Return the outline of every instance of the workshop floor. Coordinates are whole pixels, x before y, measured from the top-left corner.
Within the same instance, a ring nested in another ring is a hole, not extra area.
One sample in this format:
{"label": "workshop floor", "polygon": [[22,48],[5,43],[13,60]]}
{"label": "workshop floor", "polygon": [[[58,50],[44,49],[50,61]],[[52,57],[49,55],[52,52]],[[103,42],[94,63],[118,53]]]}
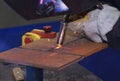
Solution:
{"label": "workshop floor", "polygon": [[[56,71],[46,70],[44,72],[44,81],[102,81],[102,80],[87,70],[78,64],[75,64],[71,66],[60,71]],[[12,73],[12,68],[16,66],[12,64],[13,65],[9,64],[11,65],[5,65],[0,63],[0,81],[15,81],[13,76]]]}

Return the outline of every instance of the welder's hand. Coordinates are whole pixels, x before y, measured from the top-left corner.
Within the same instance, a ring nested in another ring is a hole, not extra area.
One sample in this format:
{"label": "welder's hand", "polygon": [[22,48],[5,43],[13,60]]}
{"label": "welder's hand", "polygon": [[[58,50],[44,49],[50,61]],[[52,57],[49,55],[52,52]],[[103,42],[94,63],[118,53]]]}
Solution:
{"label": "welder's hand", "polygon": [[84,17],[72,22],[69,22],[68,25],[68,29],[69,29],[80,36],[83,35],[84,31],[83,30],[84,25],[82,24],[88,20],[88,15],[85,15]]}
{"label": "welder's hand", "polygon": [[68,28],[75,32],[82,32],[82,28],[80,27],[82,27],[82,23],[74,21],[75,22],[72,22],[68,23]]}

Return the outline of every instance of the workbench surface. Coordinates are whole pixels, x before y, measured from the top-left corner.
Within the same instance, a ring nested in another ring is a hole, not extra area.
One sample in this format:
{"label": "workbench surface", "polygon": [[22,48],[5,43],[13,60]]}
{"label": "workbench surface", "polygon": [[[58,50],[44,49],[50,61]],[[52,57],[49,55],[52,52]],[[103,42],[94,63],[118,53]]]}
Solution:
{"label": "workbench surface", "polygon": [[41,39],[37,41],[31,43],[24,46],[19,46],[21,47],[11,49],[7,51],[0,53],[0,60],[3,62],[14,63],[24,65],[30,66],[37,67],[45,69],[55,69],[59,70],[64,68],[70,65],[80,61],[81,60],[107,47],[107,44],[105,43],[94,43],[88,40],[83,38],[84,39],[78,39],[72,40],[68,42],[65,42],[65,43],[62,48],[58,49],[54,49],[56,43],[56,39]]}

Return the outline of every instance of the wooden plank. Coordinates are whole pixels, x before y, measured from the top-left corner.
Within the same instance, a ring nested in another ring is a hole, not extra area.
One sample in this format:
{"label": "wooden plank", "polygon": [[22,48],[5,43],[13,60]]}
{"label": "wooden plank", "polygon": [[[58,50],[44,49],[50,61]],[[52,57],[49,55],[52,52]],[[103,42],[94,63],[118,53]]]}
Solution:
{"label": "wooden plank", "polygon": [[75,55],[65,54],[54,52],[47,52],[34,50],[24,49],[19,48],[16,48],[9,50],[1,53],[0,56],[0,60],[4,61],[2,62],[14,63],[24,65],[37,67],[47,69],[52,69],[56,70],[55,69],[59,70],[64,68],[83,59],[83,57],[81,56]]}

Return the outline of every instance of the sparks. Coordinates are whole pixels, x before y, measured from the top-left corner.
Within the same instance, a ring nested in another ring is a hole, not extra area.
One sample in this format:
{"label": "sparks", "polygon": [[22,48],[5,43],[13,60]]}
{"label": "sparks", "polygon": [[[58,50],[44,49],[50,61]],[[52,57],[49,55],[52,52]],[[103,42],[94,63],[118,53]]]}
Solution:
{"label": "sparks", "polygon": [[43,0],[40,0],[40,4],[43,4]]}
{"label": "sparks", "polygon": [[58,45],[54,48],[56,49],[60,49],[62,46],[63,45],[57,44]]}

